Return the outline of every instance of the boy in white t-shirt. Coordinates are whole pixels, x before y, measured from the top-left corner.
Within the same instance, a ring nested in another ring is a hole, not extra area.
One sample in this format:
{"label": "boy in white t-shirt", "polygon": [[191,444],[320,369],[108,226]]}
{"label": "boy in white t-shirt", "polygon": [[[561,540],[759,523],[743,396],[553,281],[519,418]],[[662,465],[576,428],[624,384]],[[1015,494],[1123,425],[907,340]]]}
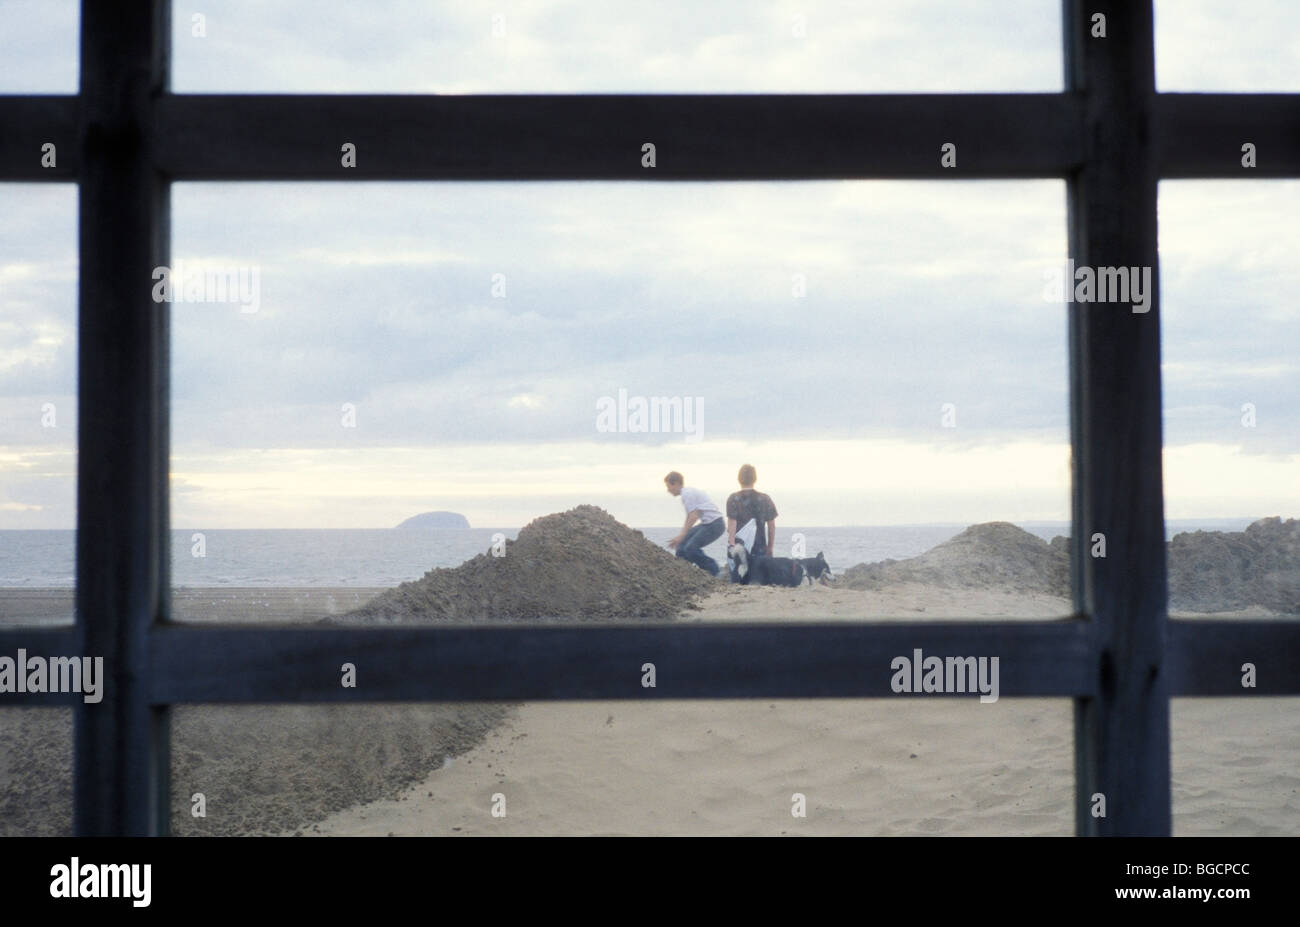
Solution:
{"label": "boy in white t-shirt", "polygon": [[676,548],[676,556],[688,560],[716,577],[721,569],[714,560],[703,552],[703,548],[719,538],[726,528],[726,521],[717,506],[700,490],[684,486],[684,478],[678,471],[672,471],[664,479],[668,492],[675,497],[680,497],[687,514],[685,523],[681,532],[667,543],[670,548]]}

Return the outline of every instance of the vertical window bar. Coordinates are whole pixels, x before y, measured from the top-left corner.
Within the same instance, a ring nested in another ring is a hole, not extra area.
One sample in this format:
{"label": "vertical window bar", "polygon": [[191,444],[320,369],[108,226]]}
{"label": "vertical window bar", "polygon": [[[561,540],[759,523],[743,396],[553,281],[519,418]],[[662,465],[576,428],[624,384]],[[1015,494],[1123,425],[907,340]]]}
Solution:
{"label": "vertical window bar", "polygon": [[153,167],[152,106],[167,82],[169,0],[83,0],[81,12],[81,168],[79,192],[79,391],[77,525],[77,647],[82,655],[103,657],[106,677],[102,702],[75,707],[75,831],[81,835],[151,835],[167,833],[167,714],[148,703],[147,649],[149,629],[164,612],[168,582],[167,513],[167,338],[165,305],[152,302],[152,268],[168,263],[168,183]]}
{"label": "vertical window bar", "polygon": [[[1168,683],[1163,667],[1167,600],[1163,505],[1156,194],[1158,171],[1155,130],[1154,34],[1152,0],[1064,1],[1066,88],[1083,94],[1085,155],[1080,171],[1069,179],[1069,251],[1076,267],[1150,268],[1151,301],[1147,313],[1134,312],[1130,303],[1069,302],[1073,492],[1072,575],[1075,607],[1093,621],[1098,696],[1075,701],[1076,831],[1079,835],[1169,835],[1171,823]],[[1096,534],[1105,535],[1105,557],[1091,555]]]}

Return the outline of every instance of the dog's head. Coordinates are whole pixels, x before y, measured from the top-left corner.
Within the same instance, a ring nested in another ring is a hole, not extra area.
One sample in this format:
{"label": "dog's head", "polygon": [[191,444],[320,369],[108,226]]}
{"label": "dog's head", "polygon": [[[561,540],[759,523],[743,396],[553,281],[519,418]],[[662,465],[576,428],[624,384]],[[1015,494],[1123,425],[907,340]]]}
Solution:
{"label": "dog's head", "polygon": [[823,552],[818,552],[815,558],[810,558],[803,561],[809,575],[812,578],[820,579],[824,581],[832,581],[834,578],[831,569],[825,559]]}
{"label": "dog's head", "polygon": [[748,556],[747,551],[744,545],[740,543],[734,543],[728,547],[728,558],[736,564],[736,574],[742,581],[748,575]]}

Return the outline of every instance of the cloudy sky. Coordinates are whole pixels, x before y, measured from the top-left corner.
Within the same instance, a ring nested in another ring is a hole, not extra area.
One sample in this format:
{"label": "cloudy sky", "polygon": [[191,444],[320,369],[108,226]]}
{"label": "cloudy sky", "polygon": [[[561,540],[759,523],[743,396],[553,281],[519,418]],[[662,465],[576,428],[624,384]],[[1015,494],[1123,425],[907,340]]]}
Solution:
{"label": "cloudy sky", "polygon": [[[742,462],[753,462],[788,524],[812,525],[1069,519],[1065,306],[1044,299],[1045,278],[1066,258],[1064,182],[963,182],[315,184],[178,184],[173,191],[173,262],[191,268],[257,270],[257,311],[215,302],[173,304],[173,523],[178,527],[382,527],[429,508],[460,510],[476,525],[508,527],[583,501],[600,504],[631,525],[675,524],[682,511],[660,482],[670,468],[721,501]],[[540,2],[344,4],[221,2],[175,4],[174,89],[178,92],[689,92],[1060,91],[1059,3],[578,3]],[[1300,287],[1300,183],[1165,182],[1160,199],[1167,514],[1172,518],[1300,515],[1300,335],[1292,296]],[[0,528],[72,527],[75,519],[76,201],[73,186],[0,184]],[[1180,3],[1157,4],[1157,75],[1162,90],[1300,91],[1300,11],[1285,3]],[[75,91],[76,3],[0,1],[0,93]],[[608,432],[597,427],[597,405],[622,391],[629,397],[677,397],[697,410],[696,434]],[[1255,426],[1243,426],[1244,404],[1255,406]]]}

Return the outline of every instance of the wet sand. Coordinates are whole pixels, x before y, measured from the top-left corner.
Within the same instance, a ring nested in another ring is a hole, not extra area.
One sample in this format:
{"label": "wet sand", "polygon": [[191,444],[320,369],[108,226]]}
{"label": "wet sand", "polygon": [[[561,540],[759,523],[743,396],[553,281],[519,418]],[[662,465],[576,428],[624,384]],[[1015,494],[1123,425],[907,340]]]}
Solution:
{"label": "wet sand", "polygon": [[[172,619],[179,621],[208,622],[268,622],[291,623],[316,620],[356,608],[384,590],[380,587],[311,588],[297,587],[224,587],[175,587],[172,596]],[[27,587],[0,588],[0,625],[48,625],[72,624],[74,620],[74,593],[71,588]]]}

